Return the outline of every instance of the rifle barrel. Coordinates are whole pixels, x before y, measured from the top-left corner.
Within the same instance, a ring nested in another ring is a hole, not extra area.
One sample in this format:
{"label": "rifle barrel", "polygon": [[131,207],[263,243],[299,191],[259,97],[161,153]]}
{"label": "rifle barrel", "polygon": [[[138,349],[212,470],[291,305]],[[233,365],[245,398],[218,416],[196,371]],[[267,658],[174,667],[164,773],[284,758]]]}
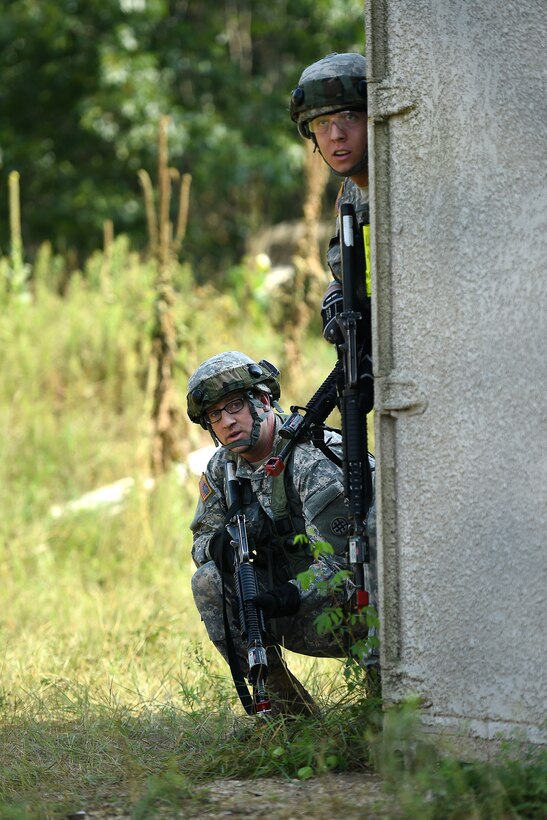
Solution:
{"label": "rifle barrel", "polygon": [[368,605],[370,580],[368,564],[370,557],[366,525],[368,513],[372,500],[372,478],[368,456],[366,398],[363,394],[365,384],[362,378],[360,355],[368,337],[366,330],[365,317],[361,311],[358,297],[360,277],[364,276],[365,271],[360,270],[358,246],[361,239],[353,205],[344,202],[340,208],[340,219],[343,309],[337,318],[343,340],[338,346],[339,360],[344,371],[343,388],[340,392],[344,461],[344,482],[349,511],[350,534],[348,538],[347,553],[348,561],[352,567],[357,590],[352,603],[358,608]]}

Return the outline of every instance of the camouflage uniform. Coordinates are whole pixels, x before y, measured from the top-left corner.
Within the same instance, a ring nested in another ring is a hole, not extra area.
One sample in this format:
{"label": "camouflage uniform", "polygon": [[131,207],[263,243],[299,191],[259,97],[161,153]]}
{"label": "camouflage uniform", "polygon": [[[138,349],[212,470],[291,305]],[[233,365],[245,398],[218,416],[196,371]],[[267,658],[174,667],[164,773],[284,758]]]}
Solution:
{"label": "camouflage uniform", "polygon": [[[343,183],[337,199],[336,208],[338,214],[341,205],[348,203],[354,205],[357,221],[360,228],[370,224],[368,189],[361,188],[354,183],[350,178],[346,178]],[[327,261],[334,278],[341,283],[341,257],[339,231],[339,227],[337,224],[337,229],[336,236],[331,239],[327,253]]]}
{"label": "camouflage uniform", "polygon": [[[266,474],[263,466],[254,470],[241,456],[237,456],[237,474],[246,495],[245,514],[248,521],[249,542],[257,549],[254,561],[261,592],[290,580],[299,585],[302,605],[295,616],[277,618],[269,623],[271,641],[298,653],[316,656],[342,657],[347,649],[340,645],[340,638],[329,633],[319,637],[315,623],[316,617],[330,607],[343,605],[349,598],[353,587],[348,579],[337,595],[323,588],[321,583],[332,578],[339,569],[346,568],[344,556],[348,531],[347,508],[344,499],[342,470],[310,442],[302,442],[295,447],[294,454],[281,476],[274,478]],[[200,497],[191,527],[194,537],[192,555],[197,568],[192,580],[194,599],[210,638],[225,656],[221,577],[216,565],[209,557],[208,546],[214,534],[223,528],[227,509],[224,479],[226,452],[222,447],[213,456],[200,481]],[[295,544],[293,538],[276,533],[275,482],[284,482],[285,491],[280,494],[286,499],[293,532],[305,534],[310,543]],[[312,548],[318,542],[329,542],[335,553],[313,559]],[[327,444],[340,456],[340,436],[333,432],[327,435]],[[296,579],[297,574],[311,569],[310,583],[305,590]],[[239,653],[244,657],[245,649],[238,631],[233,628],[233,639]],[[224,581],[230,593],[228,603],[231,608],[232,582],[229,578]],[[276,435],[274,448],[287,443]],[[367,636],[364,625],[355,638]],[[277,430],[283,421],[279,415],[276,419]],[[372,551],[375,565],[375,550],[373,542]]]}
{"label": "camouflage uniform", "polygon": [[[301,137],[312,140],[318,150],[319,146],[317,138],[310,128],[310,122],[317,117],[347,110],[367,110],[367,61],[362,55],[354,53],[332,53],[308,66],[302,73],[297,86],[292,93],[290,104],[291,119],[296,123]],[[371,350],[370,276],[368,227],[370,222],[368,188],[359,186],[353,179],[361,180],[368,169],[368,151],[366,147],[363,156],[349,169],[342,173],[334,168],[325,160],[334,174],[344,178],[335,207],[338,214],[342,204],[350,204],[354,206],[359,232],[364,239],[360,248],[364,275],[356,294],[358,309],[364,317],[364,334],[359,351],[359,376],[361,384],[362,410],[367,413],[373,409],[373,390]],[[334,280],[327,289],[322,304],[323,334],[328,341],[339,345],[341,341],[335,317],[342,308],[342,272],[340,240],[340,225],[337,219],[336,235],[331,239],[327,253],[327,261]],[[372,535],[375,531],[375,509],[373,504],[369,511],[367,525],[371,542],[371,560],[370,573],[372,589],[371,604],[377,608],[376,583],[376,545]],[[367,663],[374,665],[378,662],[374,651],[368,656]]]}
{"label": "camouflage uniform", "polygon": [[[322,114],[331,114],[345,110],[367,110],[367,66],[365,57],[356,53],[332,53],[312,64],[303,71],[297,87],[292,93],[290,105],[291,118],[297,125],[299,132],[304,138],[311,139],[318,149],[317,137],[310,131],[309,122]],[[369,225],[368,189],[359,187],[352,179],[368,167],[368,153],[366,149],[363,157],[350,169],[342,173],[330,166],[333,173],[344,178],[337,202],[337,213],[343,203],[353,204],[360,229]],[[339,228],[337,224],[337,231],[330,243],[326,258],[335,280],[341,284],[341,258]],[[370,283],[367,279],[365,261],[363,260],[365,271],[362,292],[357,293],[360,309],[367,317],[368,326],[366,344],[367,350],[371,349],[369,307]],[[333,300],[335,290],[331,286],[327,291],[325,304]],[[327,328],[328,320],[323,314],[325,338],[333,342]],[[341,309],[341,293],[340,289],[337,310]],[[370,360],[365,370],[371,375]],[[332,316],[332,310],[327,313]]]}
{"label": "camouflage uniform", "polygon": [[[282,646],[302,654],[337,657],[347,655],[347,641],[328,632],[319,636],[315,619],[332,606],[343,606],[353,591],[352,582],[346,578],[335,592],[324,584],[344,567],[348,526],[342,471],[323,451],[307,440],[296,444],[281,475],[273,477],[266,473],[263,465],[252,465],[237,449],[250,456],[261,435],[261,424],[276,410],[282,413],[277,401],[280,395],[279,371],[267,361],[256,362],[239,351],[229,351],[212,357],[201,364],[189,380],[187,400],[189,419],[208,430],[216,444],[221,444],[209,414],[225,397],[240,395],[245,399],[253,421],[248,439],[237,438],[234,445],[226,443],[212,456],[199,484],[199,499],[191,527],[193,534],[192,556],[197,568],[192,579],[193,596],[210,638],[234,670],[228,655],[227,628],[233,651],[246,669],[247,653],[236,620],[233,576],[219,569],[218,542],[225,534],[227,509],[226,464],[228,458],[236,463],[236,476],[240,484],[243,509],[248,525],[249,540],[260,593],[264,596],[272,590],[294,591],[290,597],[298,599],[298,607],[280,607],[279,611],[297,612],[267,619],[268,688],[282,713],[311,714],[316,708],[312,698],[287,668],[278,649]],[[278,433],[284,417],[274,413],[272,454],[277,455],[286,442]],[[325,442],[340,458],[341,440],[337,433],[330,431],[325,434]],[[321,541],[330,543],[335,553],[313,558],[313,546]],[[367,635],[364,621],[354,628],[353,641]],[[307,570],[308,576],[306,585],[296,577]],[[261,394],[269,394],[269,404],[260,400]],[[231,412],[225,405],[220,412]],[[295,539],[301,533],[306,539]]]}

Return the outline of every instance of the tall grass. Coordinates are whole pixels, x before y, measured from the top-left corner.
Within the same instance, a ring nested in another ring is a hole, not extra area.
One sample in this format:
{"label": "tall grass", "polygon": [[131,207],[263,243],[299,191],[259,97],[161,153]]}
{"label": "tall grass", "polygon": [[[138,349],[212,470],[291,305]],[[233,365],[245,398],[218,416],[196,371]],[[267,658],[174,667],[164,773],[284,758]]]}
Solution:
{"label": "tall grass", "polygon": [[[243,717],[224,663],[208,642],[190,596],[191,561],[189,524],[196,500],[196,477],[175,470],[150,481],[150,357],[153,326],[155,265],[138,259],[120,236],[104,255],[97,252],[83,271],[68,278],[62,261],[43,248],[31,280],[24,287],[0,289],[0,343],[3,351],[0,390],[0,580],[4,604],[0,612],[0,818],[58,818],[79,810],[115,817],[199,816],[212,778],[303,777],[376,765],[389,783],[406,784],[391,806],[409,817],[488,817],[481,805],[501,807],[499,816],[538,816],[545,759],[512,770],[510,782],[501,777],[450,775],[430,755],[421,782],[392,767],[393,750],[382,735],[377,704],[346,688],[339,662],[290,656],[289,664],[324,708],[316,720],[262,723]],[[173,277],[177,339],[177,397],[183,409],[186,378],[199,362],[222,349],[241,349],[256,357],[283,361],[284,340],[274,334],[267,321],[267,307],[208,287],[196,289],[189,270],[178,266]],[[303,339],[305,374],[282,373],[285,406],[305,403],[333,366],[333,351],[311,334]],[[83,494],[125,478],[127,493],[117,504],[81,510],[66,505]],[[186,423],[181,431],[187,451],[211,442],[202,429]],[[351,810],[351,795],[334,813]],[[416,745],[411,737],[402,739],[410,749]],[[473,814],[461,813],[470,804]]]}
{"label": "tall grass", "polygon": [[[153,263],[141,263],[121,236],[110,250],[106,277],[104,256],[98,253],[59,293],[59,261],[47,256],[25,292],[7,291],[0,300],[0,341],[3,349],[0,389],[0,488],[0,579],[5,603],[0,614],[0,701],[2,720],[0,802],[22,799],[27,811],[53,815],[47,788],[65,794],[74,768],[81,769],[83,780],[96,778],[142,779],[161,761],[134,763],[123,774],[111,758],[145,755],[134,746],[116,754],[109,745],[121,743],[122,726],[131,726],[130,734],[144,732],[143,745],[156,733],[171,753],[180,731],[175,722],[209,706],[212,711],[236,707],[224,664],[209,647],[190,595],[191,560],[189,523],[196,501],[196,478],[173,471],[151,483],[149,472],[150,355],[156,270]],[[201,360],[222,349],[236,348],[276,361],[284,345],[256,315],[226,294],[193,287],[189,270],[176,269],[177,395],[183,409],[186,378]],[[128,477],[132,488],[118,507],[72,510],[65,506],[83,494]],[[328,348],[324,357],[316,356],[314,366],[292,401],[304,402],[331,367]],[[188,449],[211,443],[204,431],[189,424],[182,431]],[[61,783],[63,760],[68,767]]]}

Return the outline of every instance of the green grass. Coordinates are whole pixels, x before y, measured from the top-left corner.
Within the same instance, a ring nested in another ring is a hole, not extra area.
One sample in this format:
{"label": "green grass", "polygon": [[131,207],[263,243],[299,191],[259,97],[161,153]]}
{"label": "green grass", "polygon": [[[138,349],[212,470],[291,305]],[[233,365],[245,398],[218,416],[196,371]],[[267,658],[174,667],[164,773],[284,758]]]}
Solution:
{"label": "green grass", "polygon": [[[360,686],[348,691],[340,662],[290,656],[289,665],[324,708],[314,720],[260,722],[243,715],[223,661],[208,642],[191,599],[190,521],[196,501],[196,477],[181,481],[173,471],[149,486],[149,360],[153,319],[153,267],[139,262],[121,237],[115,244],[112,267],[105,280],[100,253],[90,261],[84,273],[73,277],[64,297],[58,296],[59,259],[42,263],[33,294],[4,294],[0,299],[0,338],[3,360],[0,394],[0,580],[4,604],[0,611],[0,818],[60,818],[81,809],[121,812],[135,818],[200,814],[199,799],[214,778],[306,778],[336,771],[379,770],[402,817],[541,817],[545,806],[545,756],[540,753],[482,768],[440,758],[421,740],[414,722],[403,711],[394,737],[380,730],[379,704],[364,699]],[[284,343],[269,327],[263,307],[240,305],[231,294],[192,286],[188,270],[177,270],[177,397],[183,409],[186,377],[200,361],[222,349],[238,349],[283,363]],[[334,364],[333,350],[309,333],[304,342],[302,371],[284,372],[285,404],[305,404]],[[128,476],[134,484],[120,508],[52,514],[85,493]],[[203,430],[183,422],[181,430],[187,450],[210,442]],[[401,744],[405,750],[428,750],[418,756],[405,753],[399,766]]]}
{"label": "green grass", "polygon": [[[109,279],[100,278],[101,255],[91,260],[84,274],[73,276],[64,297],[58,296],[58,271],[41,266],[34,294],[7,294],[0,301],[0,338],[3,348],[3,376],[0,386],[0,420],[4,434],[0,439],[0,578],[5,604],[0,614],[0,817],[21,807],[24,816],[57,817],[87,799],[96,806],[111,795],[130,806],[149,790],[147,778],[158,776],[185,747],[195,766],[205,765],[207,749],[221,741],[224,723],[232,726],[239,708],[223,661],[209,644],[190,597],[191,539],[188,526],[197,499],[196,477],[183,482],[171,472],[149,489],[149,362],[153,321],[153,266],[140,264],[121,238],[117,243]],[[175,284],[182,291],[176,306],[178,399],[183,409],[186,375],[203,359],[221,349],[238,348],[276,361],[282,358],[283,342],[231,298],[210,289],[192,289],[187,270],[176,271]],[[134,487],[116,513],[108,509],[52,514],[85,493],[128,476]],[[332,351],[326,347],[292,401],[305,402],[331,366]],[[188,449],[211,442],[201,429],[183,422],[181,431]],[[295,672],[307,678],[315,668],[311,660],[295,659]],[[327,679],[335,674],[325,661]]]}

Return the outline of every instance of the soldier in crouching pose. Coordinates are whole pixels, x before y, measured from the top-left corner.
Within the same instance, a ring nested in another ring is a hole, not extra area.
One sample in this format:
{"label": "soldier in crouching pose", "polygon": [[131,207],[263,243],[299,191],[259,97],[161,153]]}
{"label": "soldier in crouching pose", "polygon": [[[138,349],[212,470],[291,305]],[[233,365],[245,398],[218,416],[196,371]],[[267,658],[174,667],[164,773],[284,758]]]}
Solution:
{"label": "soldier in crouching pose", "polygon": [[[315,657],[343,657],[349,650],[334,632],[318,633],[315,618],[332,606],[344,607],[354,591],[352,581],[347,577],[335,591],[324,583],[347,566],[345,556],[348,528],[342,469],[309,439],[295,445],[282,473],[274,477],[265,470],[266,462],[287,443],[278,435],[284,419],[278,403],[280,388],[277,368],[264,360],[257,362],[238,350],[217,354],[200,365],[188,381],[188,417],[208,430],[219,449],[213,454],[199,482],[199,498],[191,529],[193,533],[193,558],[197,568],[192,579],[192,595],[211,640],[227,661],[229,641],[245,665],[246,649],[238,627],[233,584],[234,548],[226,534],[227,494],[226,459],[235,460],[259,590],[255,603],[265,617],[268,670],[267,686],[274,712],[311,715],[317,707],[309,693],[288,669],[280,648]],[[324,443],[340,458],[340,435],[327,429]],[[329,542],[334,552],[314,557],[313,549],[316,542]],[[353,640],[367,637],[365,618],[356,625]],[[311,583],[302,585],[297,575],[310,569]],[[373,542],[372,565],[375,569]],[[301,533],[306,539],[294,538]]]}

